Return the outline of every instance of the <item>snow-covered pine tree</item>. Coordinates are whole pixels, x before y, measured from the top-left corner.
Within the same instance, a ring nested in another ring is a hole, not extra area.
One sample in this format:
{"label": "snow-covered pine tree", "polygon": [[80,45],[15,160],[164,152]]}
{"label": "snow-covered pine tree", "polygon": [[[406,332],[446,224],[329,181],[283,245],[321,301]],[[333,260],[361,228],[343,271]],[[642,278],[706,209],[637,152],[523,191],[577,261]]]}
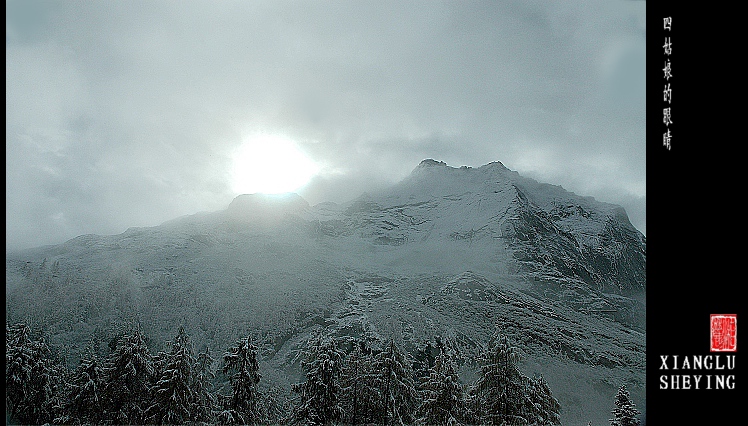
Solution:
{"label": "snow-covered pine tree", "polygon": [[528,424],[527,400],[524,383],[526,379],[517,368],[518,355],[515,348],[511,346],[506,336],[496,334],[491,339],[488,350],[481,357],[482,364],[480,376],[471,390],[475,398],[476,406],[480,411],[478,415],[481,423],[498,425],[507,424]]}
{"label": "snow-covered pine tree", "polygon": [[149,405],[150,394],[149,389],[154,373],[152,358],[143,335],[138,327],[129,334],[125,334],[118,339],[114,350],[107,358],[104,369],[106,377],[104,407],[104,420],[110,423],[127,424],[144,423],[143,413]]}
{"label": "snow-covered pine tree", "polygon": [[193,415],[192,420],[198,422],[210,423],[213,419],[214,411],[216,407],[216,397],[211,391],[212,381],[215,377],[212,367],[214,360],[210,354],[209,348],[207,346],[204,351],[198,354],[196,359],[194,368],[195,374],[193,385],[195,396],[194,404],[192,409]]}
{"label": "snow-covered pine tree", "polygon": [[36,340],[31,337],[32,331],[26,324],[16,324],[9,328],[6,322],[6,420],[27,424],[39,424],[50,422],[55,418],[57,403],[55,393],[61,388],[60,384],[64,370],[60,365],[56,365],[53,361],[52,353],[43,338]]}
{"label": "snow-covered pine tree", "polygon": [[370,350],[365,349],[364,342],[355,342],[353,348],[344,361],[340,376],[341,390],[341,403],[344,414],[342,420],[343,424],[367,424],[376,422],[376,413],[379,408],[377,404],[381,399],[372,374],[372,363]]}
{"label": "snow-covered pine tree", "polygon": [[372,367],[372,373],[381,398],[380,402],[381,410],[378,421],[384,424],[411,424],[414,420],[414,416],[418,403],[418,393],[416,389],[410,362],[404,354],[391,339],[382,352],[375,356]]}
{"label": "snow-covered pine tree", "polygon": [[640,411],[635,408],[635,406],[625,385],[623,385],[619,388],[614,401],[615,407],[612,411],[614,418],[610,420],[611,426],[640,426],[640,421],[638,418]]}
{"label": "snow-covered pine tree", "polygon": [[54,348],[51,348],[52,356],[49,363],[49,378],[52,391],[51,397],[48,403],[48,413],[54,423],[60,423],[56,420],[65,417],[65,407],[67,400],[71,373],[65,363],[64,355],[59,355]]}
{"label": "snow-covered pine tree", "polygon": [[55,420],[55,423],[86,423],[97,424],[101,422],[102,416],[102,406],[104,399],[103,393],[105,384],[105,377],[103,367],[91,342],[84,350],[79,364],[70,382],[70,389],[65,409],[65,418],[60,421]]}
{"label": "snow-covered pine tree", "polygon": [[423,348],[417,348],[413,356],[414,360],[413,367],[415,381],[425,380],[429,377],[431,370],[434,366],[436,357],[441,353],[440,349],[432,345],[430,341],[425,344]]}
{"label": "snow-covered pine tree", "polygon": [[530,400],[532,404],[531,411],[528,419],[531,424],[536,424],[540,426],[551,425],[560,425],[560,405],[556,398],[552,395],[550,388],[542,375],[528,381]]}
{"label": "snow-covered pine tree", "polygon": [[169,353],[164,351],[159,351],[156,355],[152,356],[151,361],[153,372],[153,377],[157,379],[157,378],[161,376],[162,372],[166,369],[169,359]]}
{"label": "snow-covered pine tree", "polygon": [[291,422],[299,424],[322,425],[332,424],[339,421],[343,413],[340,400],[341,389],[339,377],[344,355],[336,346],[333,339],[324,339],[319,335],[309,340],[306,352],[306,359],[302,361],[302,366],[306,371],[306,382],[294,384],[292,390],[300,395],[300,400],[291,417]]}
{"label": "snow-covered pine tree", "polygon": [[293,400],[289,396],[288,388],[280,385],[274,385],[264,389],[259,395],[259,413],[264,424],[274,425],[287,423],[290,419],[289,413],[293,413],[295,406]]}
{"label": "snow-covered pine tree", "polygon": [[422,402],[417,412],[417,423],[427,425],[450,425],[466,423],[466,414],[467,407],[464,388],[460,382],[453,360],[445,353],[437,355],[428,377],[422,386]]}
{"label": "snow-covered pine tree", "polygon": [[257,386],[261,378],[257,356],[257,348],[250,342],[250,338],[246,337],[237,341],[235,346],[231,347],[223,356],[223,372],[228,375],[232,389],[232,393],[224,403],[224,409],[218,414],[218,422],[222,424],[254,424],[262,421],[257,405],[259,397],[259,392]]}
{"label": "snow-covered pine tree", "polygon": [[168,343],[171,349],[165,357],[161,370],[156,378],[155,384],[151,388],[151,402],[145,413],[145,419],[147,423],[160,424],[182,424],[192,420],[193,405],[196,399],[193,386],[194,378],[194,365],[196,361],[193,355],[192,345],[182,326],[174,340]]}

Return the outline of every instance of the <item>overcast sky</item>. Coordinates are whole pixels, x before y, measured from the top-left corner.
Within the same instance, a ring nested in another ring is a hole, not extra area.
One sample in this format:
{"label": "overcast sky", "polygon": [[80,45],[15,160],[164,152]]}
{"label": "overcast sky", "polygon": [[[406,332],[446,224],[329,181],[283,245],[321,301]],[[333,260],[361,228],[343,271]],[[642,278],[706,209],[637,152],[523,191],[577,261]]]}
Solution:
{"label": "overcast sky", "polygon": [[15,249],[61,242],[84,233],[116,234],[132,226],[154,226],[177,216],[226,208],[236,194],[234,171],[241,146],[258,133],[282,138],[318,167],[310,183],[297,191],[311,203],[348,201],[366,191],[401,180],[424,158],[441,160],[452,166],[479,166],[496,160],[521,174],[625,207],[633,224],[646,234],[645,75],[645,1],[550,2],[546,1],[123,1],[21,1],[6,2],[6,248]]}

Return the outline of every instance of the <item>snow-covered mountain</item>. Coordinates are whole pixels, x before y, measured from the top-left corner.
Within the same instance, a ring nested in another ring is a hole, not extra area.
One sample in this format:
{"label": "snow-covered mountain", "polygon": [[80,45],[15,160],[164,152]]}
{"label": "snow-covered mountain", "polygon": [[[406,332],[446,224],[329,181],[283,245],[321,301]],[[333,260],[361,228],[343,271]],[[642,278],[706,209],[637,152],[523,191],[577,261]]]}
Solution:
{"label": "snow-covered mountain", "polygon": [[168,340],[182,323],[197,344],[220,350],[250,332],[261,348],[265,382],[285,386],[299,374],[296,353],[312,331],[321,329],[330,336],[366,338],[374,345],[393,335],[413,354],[433,339],[452,342],[461,355],[461,379],[468,383],[475,378],[477,354],[497,327],[520,349],[526,374],[542,373],[561,404],[563,424],[603,423],[609,416],[613,394],[625,383],[638,407],[645,408],[645,290],[646,238],[631,225],[623,209],[520,176],[497,161],[477,168],[455,168],[434,160],[424,160],[401,182],[378,193],[365,194],[346,204],[323,203],[311,206],[297,194],[238,196],[226,210],[182,217],[152,228],[133,228],[114,236],[84,235],[61,244],[6,255],[6,320],[34,318],[46,327],[53,340],[67,347],[72,357],[92,336],[112,334],[119,324],[135,318],[156,343]]}
{"label": "snow-covered mountain", "polygon": [[511,256],[492,266],[523,274],[534,279],[567,284],[587,284],[593,288],[630,295],[645,289],[646,238],[631,225],[625,212],[621,207],[574,195],[557,186],[542,184],[520,176],[497,161],[476,169],[467,167],[453,168],[433,160],[423,160],[405,181],[382,193],[360,198],[332,217],[313,211],[304,218],[319,221],[320,227],[329,234],[358,234],[363,238],[376,244],[403,245],[434,241],[441,245],[455,242],[484,243]]}

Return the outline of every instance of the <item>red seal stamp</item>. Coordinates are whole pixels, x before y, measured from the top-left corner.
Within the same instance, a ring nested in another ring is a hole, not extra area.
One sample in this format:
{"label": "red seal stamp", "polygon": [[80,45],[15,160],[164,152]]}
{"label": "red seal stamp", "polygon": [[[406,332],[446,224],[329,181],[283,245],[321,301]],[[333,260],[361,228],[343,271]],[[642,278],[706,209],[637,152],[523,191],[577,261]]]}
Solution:
{"label": "red seal stamp", "polygon": [[712,314],[710,318],[711,328],[711,352],[736,352],[737,348],[737,314]]}

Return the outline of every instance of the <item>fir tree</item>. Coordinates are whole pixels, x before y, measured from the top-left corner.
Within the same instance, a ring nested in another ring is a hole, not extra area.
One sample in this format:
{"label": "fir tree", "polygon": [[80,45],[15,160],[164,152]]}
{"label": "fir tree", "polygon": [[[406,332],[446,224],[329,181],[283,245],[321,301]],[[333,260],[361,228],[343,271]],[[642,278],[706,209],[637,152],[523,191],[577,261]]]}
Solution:
{"label": "fir tree", "polygon": [[366,349],[363,342],[357,342],[352,351],[346,358],[341,371],[341,403],[344,413],[342,421],[346,424],[366,424],[375,422],[377,418],[378,402],[381,398],[374,381],[370,351]]}
{"label": "fir tree", "polygon": [[223,359],[224,363],[223,372],[229,376],[233,394],[225,402],[225,408],[219,415],[218,422],[226,424],[248,424],[257,423],[261,420],[257,405],[259,396],[257,386],[261,378],[257,356],[257,348],[250,341],[249,337],[240,340],[224,354]]}
{"label": "fir tree", "polygon": [[18,324],[9,328],[6,323],[6,415],[8,420],[22,423],[39,424],[49,422],[55,418],[56,410],[59,405],[56,396],[60,392],[62,377],[64,370],[61,366],[53,363],[52,353],[43,338],[37,340],[31,339],[31,330],[26,324]]}
{"label": "fir tree", "polygon": [[615,407],[612,411],[614,418],[610,420],[611,426],[637,426],[641,424],[638,418],[640,413],[636,408],[625,385],[623,385],[618,391],[614,401]]}
{"label": "fir tree", "polygon": [[309,340],[309,346],[307,350],[306,360],[302,361],[302,366],[306,371],[306,382],[293,385],[292,390],[300,395],[300,401],[292,415],[292,422],[297,423],[319,425],[326,425],[339,421],[343,414],[340,400],[341,388],[339,381],[339,377],[342,364],[343,353],[336,348],[333,340],[323,340],[321,336]]}
{"label": "fir tree", "polygon": [[59,422],[55,419],[55,423],[90,423],[95,424],[100,423],[102,416],[102,405],[104,401],[103,391],[105,384],[105,377],[103,367],[96,354],[93,345],[89,344],[86,348],[77,369],[72,378],[65,411],[65,417]]}
{"label": "fir tree", "polygon": [[161,370],[151,391],[152,398],[151,403],[145,414],[145,418],[148,423],[165,424],[182,424],[192,419],[193,409],[196,398],[193,387],[195,358],[192,354],[192,347],[188,337],[181,326],[177,336],[170,344],[171,350],[166,356]]}
{"label": "fir tree", "polygon": [[529,381],[529,388],[530,400],[532,403],[531,413],[528,419],[531,424],[544,425],[560,425],[560,404],[552,394],[550,388],[542,375]]}
{"label": "fir tree", "polygon": [[413,422],[415,410],[417,406],[418,396],[409,362],[406,357],[395,344],[394,340],[390,340],[384,350],[375,357],[372,367],[372,372],[380,397],[380,405],[383,411],[380,412],[379,421],[385,424],[407,424]]}
{"label": "fir tree", "polygon": [[131,334],[123,335],[117,342],[114,350],[107,359],[104,370],[107,378],[105,389],[105,411],[104,416],[106,421],[121,424],[143,423],[143,414],[148,405],[150,397],[149,387],[154,375],[151,355],[149,351],[144,337],[139,329],[135,329]]}
{"label": "fir tree", "polygon": [[151,358],[151,364],[153,371],[153,377],[156,378],[160,377],[167,367],[169,360],[169,353],[164,351],[159,351],[156,355]]}
{"label": "fir tree", "polygon": [[435,363],[436,357],[441,353],[440,348],[432,346],[431,342],[427,342],[423,348],[415,350],[413,368],[415,380],[424,380],[428,378]]}
{"label": "fir tree", "polygon": [[260,401],[259,405],[260,407],[259,413],[263,423],[274,425],[287,423],[290,419],[289,413],[293,413],[295,406],[292,400],[288,398],[288,388],[279,385],[275,385],[263,390],[259,395]]}
{"label": "fir tree", "polygon": [[428,377],[422,386],[422,402],[418,410],[418,423],[428,425],[450,425],[467,422],[467,406],[463,387],[460,383],[454,362],[445,354],[440,354],[435,358],[434,365],[430,370]]}
{"label": "fir tree", "polygon": [[497,335],[492,338],[488,351],[482,355],[481,375],[472,389],[477,404],[480,410],[478,414],[482,422],[495,425],[506,424],[528,424],[528,406],[524,383],[525,379],[517,367],[518,357],[516,351],[509,343],[505,336]]}
{"label": "fir tree", "polygon": [[199,422],[211,423],[216,403],[215,395],[210,391],[211,383],[215,376],[212,367],[214,361],[210,354],[209,348],[207,346],[204,351],[197,355],[194,368],[195,374],[195,379],[193,385],[195,396],[195,400],[193,408],[193,420]]}
{"label": "fir tree", "polygon": [[52,357],[49,363],[49,379],[52,392],[50,400],[48,402],[48,415],[54,423],[61,423],[57,420],[66,416],[65,410],[67,399],[71,372],[66,368],[64,357],[55,354],[55,350],[51,349]]}

